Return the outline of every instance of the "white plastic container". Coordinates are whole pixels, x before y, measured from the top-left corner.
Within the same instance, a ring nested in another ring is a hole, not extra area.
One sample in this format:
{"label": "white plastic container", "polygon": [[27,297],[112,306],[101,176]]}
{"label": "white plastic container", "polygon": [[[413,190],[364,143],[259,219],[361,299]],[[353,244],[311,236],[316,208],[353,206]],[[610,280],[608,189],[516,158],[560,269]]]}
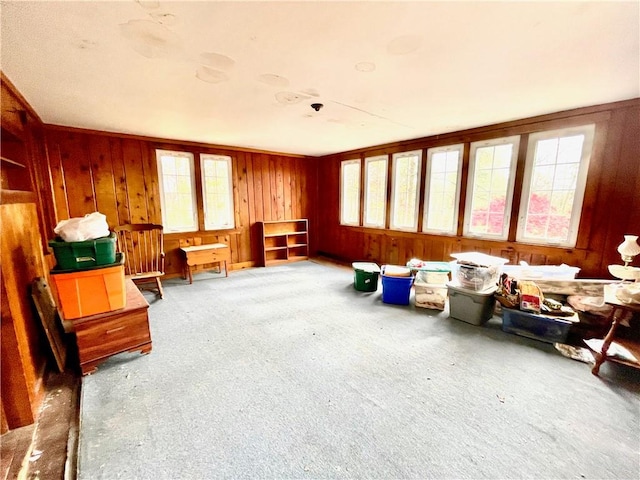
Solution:
{"label": "white plastic container", "polygon": [[463,288],[459,284],[452,282],[447,283],[449,303],[449,313],[450,317],[475,325],[484,325],[493,315],[496,301],[494,295],[497,287],[492,287],[482,291],[475,291]]}
{"label": "white plastic container", "polygon": [[450,255],[458,260],[452,263],[452,280],[458,282],[461,287],[477,291],[483,291],[491,287],[496,286],[500,277],[504,264],[508,262],[508,259],[488,255],[483,253],[475,252],[460,253]]}

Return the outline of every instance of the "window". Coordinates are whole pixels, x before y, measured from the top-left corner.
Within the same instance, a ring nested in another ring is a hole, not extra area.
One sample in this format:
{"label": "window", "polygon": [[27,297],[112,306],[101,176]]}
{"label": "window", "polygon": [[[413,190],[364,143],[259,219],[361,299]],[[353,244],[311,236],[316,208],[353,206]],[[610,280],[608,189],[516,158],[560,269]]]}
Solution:
{"label": "window", "polygon": [[595,125],[587,125],[582,127],[537,133],[530,135],[529,139],[521,205],[518,221],[517,241],[575,246],[593,140]]}
{"label": "window", "polygon": [[[227,156],[204,154],[200,154],[200,165],[195,165],[193,153],[162,150],[156,150],[157,165],[159,177],[163,225],[166,232],[189,232],[201,229],[210,230],[228,229],[234,227],[233,192],[231,158]],[[201,178],[203,199],[199,199],[196,189],[195,179],[198,172]],[[198,225],[198,205],[204,211],[204,225]]]}
{"label": "window", "polygon": [[519,144],[519,136],[471,143],[470,150],[470,163],[465,214],[464,235],[503,240],[507,239],[508,234],[517,155]]}
{"label": "window", "polygon": [[459,195],[462,164],[463,144],[427,149],[427,164],[426,187],[423,224],[423,232],[446,234],[456,234],[457,228]]}
{"label": "window", "polygon": [[361,164],[360,159],[344,161],[341,164],[341,174],[340,223],[344,225],[360,225],[360,174]]}
{"label": "window", "polygon": [[387,175],[388,155],[370,157],[365,159],[365,192],[364,215],[364,227],[384,228],[385,226],[387,187]]}
{"label": "window", "polygon": [[160,188],[163,226],[166,232],[185,232],[198,230],[197,211],[195,195],[194,158],[193,154],[186,152],[180,152],[157,150],[156,154]]}
{"label": "window", "polygon": [[232,184],[231,157],[216,155],[200,154],[204,203],[204,213],[205,229],[210,230],[234,228]]}
{"label": "window", "polygon": [[418,191],[419,187],[422,151],[412,151],[393,155],[393,171],[391,215],[390,228],[398,230],[417,231],[417,223],[419,198]]}

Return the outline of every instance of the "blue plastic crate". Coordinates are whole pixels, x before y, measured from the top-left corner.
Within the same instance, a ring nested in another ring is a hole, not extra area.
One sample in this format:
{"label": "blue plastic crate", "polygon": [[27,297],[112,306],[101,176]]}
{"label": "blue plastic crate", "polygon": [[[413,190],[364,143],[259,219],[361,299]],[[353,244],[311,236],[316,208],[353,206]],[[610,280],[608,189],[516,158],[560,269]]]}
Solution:
{"label": "blue plastic crate", "polygon": [[409,305],[411,289],[414,280],[414,276],[406,277],[400,277],[384,275],[384,272],[382,275],[382,299],[383,303],[401,305]]}
{"label": "blue plastic crate", "polygon": [[506,332],[549,343],[565,343],[572,322],[563,318],[554,317],[530,313],[503,307],[503,319],[502,330]]}

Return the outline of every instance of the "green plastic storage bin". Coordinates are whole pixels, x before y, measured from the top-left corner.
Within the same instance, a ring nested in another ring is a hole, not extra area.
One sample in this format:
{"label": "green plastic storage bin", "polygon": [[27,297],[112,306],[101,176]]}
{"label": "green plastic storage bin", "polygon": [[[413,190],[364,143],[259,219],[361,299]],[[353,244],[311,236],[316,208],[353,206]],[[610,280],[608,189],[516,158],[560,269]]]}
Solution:
{"label": "green plastic storage bin", "polygon": [[49,241],[49,245],[53,250],[54,255],[56,259],[58,270],[75,270],[84,269],[90,267],[109,265],[116,262],[116,235],[112,232],[109,236],[87,241],[75,242],[64,242],[59,238]]}
{"label": "green plastic storage bin", "polygon": [[369,262],[355,262],[351,265],[354,269],[354,286],[356,290],[367,292],[377,292],[380,269],[377,264]]}

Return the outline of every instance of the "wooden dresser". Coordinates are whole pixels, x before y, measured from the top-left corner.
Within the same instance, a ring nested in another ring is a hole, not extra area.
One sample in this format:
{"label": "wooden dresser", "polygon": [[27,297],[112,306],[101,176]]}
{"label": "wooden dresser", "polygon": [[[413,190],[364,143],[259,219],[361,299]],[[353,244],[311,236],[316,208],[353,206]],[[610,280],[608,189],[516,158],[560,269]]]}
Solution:
{"label": "wooden dresser", "polygon": [[91,374],[96,371],[98,364],[116,354],[129,351],[139,351],[143,354],[150,353],[152,346],[148,318],[148,312],[149,304],[131,279],[127,279],[125,283],[126,293],[126,304],[124,308],[104,313],[79,318],[71,320],[62,320],[66,331],[75,333],[78,349],[81,370],[83,375]]}

